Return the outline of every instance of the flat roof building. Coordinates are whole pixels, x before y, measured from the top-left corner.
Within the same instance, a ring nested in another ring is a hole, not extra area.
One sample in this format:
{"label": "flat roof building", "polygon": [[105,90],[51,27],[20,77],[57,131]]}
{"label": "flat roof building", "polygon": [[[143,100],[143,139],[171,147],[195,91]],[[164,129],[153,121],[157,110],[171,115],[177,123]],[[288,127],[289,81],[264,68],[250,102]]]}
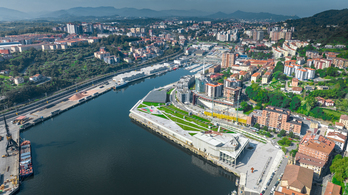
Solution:
{"label": "flat roof building", "polygon": [[279,108],[271,106],[268,106],[263,110],[261,115],[257,114],[257,115],[252,112],[247,117],[247,124],[250,125],[254,125],[255,123],[259,123],[262,127],[266,126],[272,129],[281,130],[285,130],[289,132],[291,131],[296,134],[300,136],[302,125],[302,121],[295,119],[294,119],[290,117],[291,111],[287,109]]}
{"label": "flat roof building", "polygon": [[249,139],[242,137],[232,135],[228,134],[224,134],[217,132],[209,131],[204,132],[200,132],[193,136],[192,142],[193,146],[199,150],[204,152],[213,157],[218,158],[222,161],[226,163],[231,165],[236,164],[237,159],[243,151],[249,144]]}
{"label": "flat roof building", "polygon": [[144,102],[148,102],[161,103],[166,103],[167,101],[167,94],[165,90],[160,91],[154,90],[152,91],[145,97]]}

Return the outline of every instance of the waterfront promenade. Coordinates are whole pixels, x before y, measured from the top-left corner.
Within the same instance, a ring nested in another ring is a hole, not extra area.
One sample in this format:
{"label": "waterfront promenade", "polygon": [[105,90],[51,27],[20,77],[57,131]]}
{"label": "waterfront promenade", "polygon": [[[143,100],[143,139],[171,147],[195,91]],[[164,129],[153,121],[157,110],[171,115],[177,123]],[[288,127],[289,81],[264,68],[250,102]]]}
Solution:
{"label": "waterfront promenade", "polygon": [[[178,125],[184,125],[177,122],[172,121],[159,116],[154,115],[150,113],[145,113],[137,108],[143,106],[142,102],[147,96],[137,102],[130,110],[130,118],[147,127],[184,148],[185,148],[196,154],[201,156],[226,170],[235,174],[241,177],[240,182],[240,188],[247,192],[256,194],[261,192],[266,186],[267,182],[271,176],[272,172],[276,171],[284,155],[282,151],[274,147],[271,142],[262,143],[255,140],[251,140],[248,148],[246,148],[237,161],[237,165],[233,166],[225,163],[216,158],[211,156],[204,152],[200,151],[192,145],[192,136],[194,131],[188,131],[183,129]],[[227,130],[233,131],[238,136],[243,136],[243,134],[237,132],[245,131],[235,126],[232,126],[227,123],[220,124]],[[163,89],[174,87],[175,83],[174,84],[163,87]],[[156,110],[156,107],[152,106],[151,105],[150,110]],[[254,173],[251,173],[251,168],[254,168]],[[176,90],[171,90],[172,95]],[[161,90],[161,88],[153,90]],[[171,99],[175,99],[172,96]]]}

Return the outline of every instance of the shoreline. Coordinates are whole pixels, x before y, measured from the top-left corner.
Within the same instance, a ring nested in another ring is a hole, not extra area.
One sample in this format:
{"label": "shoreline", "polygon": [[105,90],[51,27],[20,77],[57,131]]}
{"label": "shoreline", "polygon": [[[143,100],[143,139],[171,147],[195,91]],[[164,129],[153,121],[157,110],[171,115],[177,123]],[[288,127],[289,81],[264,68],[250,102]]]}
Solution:
{"label": "shoreline", "polygon": [[[144,100],[151,92],[151,90],[145,97],[137,101],[129,111],[129,116],[131,120],[140,125],[145,129],[165,140],[169,140],[169,143],[174,144],[179,148],[188,151],[194,155],[197,156],[229,173],[234,175],[239,178],[238,183],[236,183],[238,194],[243,194],[243,192],[255,193],[259,193],[266,188],[267,181],[271,178],[271,174],[282,164],[282,160],[284,156],[283,152],[279,149],[275,148],[271,142],[267,141],[265,143],[259,140],[253,140],[248,143],[253,146],[249,148],[243,149],[243,154],[239,160],[238,165],[233,166],[222,161],[218,157],[210,155],[210,154],[193,146],[192,137],[188,136],[186,131],[176,125],[172,126],[171,124],[166,122],[162,117],[157,118],[151,114],[142,112],[138,108]],[[175,83],[174,83],[152,90],[158,90],[162,88],[167,88],[171,85],[175,87]],[[260,171],[254,173],[250,173],[250,167]],[[248,138],[242,133],[238,133],[243,137]],[[265,154],[262,153],[266,150]],[[171,94],[175,91],[174,89]]]}
{"label": "shoreline", "polygon": [[129,116],[133,122],[134,121],[139,124],[140,124],[145,127],[152,130],[154,132],[171,141],[180,147],[182,147],[196,155],[200,156],[201,157],[219,167],[230,173],[232,173],[238,177],[240,178],[241,174],[237,171],[230,168],[219,162],[215,159],[211,157],[204,152],[198,150],[190,143],[186,143],[179,139],[175,136],[168,134],[161,126],[160,128],[161,125],[147,119],[141,118],[143,119],[142,121],[139,115],[138,117],[136,113],[130,112]]}
{"label": "shoreline", "polygon": [[[65,97],[62,101],[53,102],[41,108],[34,109],[26,114],[22,115],[28,117],[31,119],[22,126],[11,124],[9,128],[12,129],[11,133],[17,137],[16,141],[19,143],[21,139],[20,135],[23,131],[27,131],[31,128],[47,120],[55,117],[75,107],[85,103],[98,97],[112,90],[119,90],[127,87],[134,82],[151,77],[161,76],[166,73],[172,71],[168,68],[167,70],[161,71],[147,75],[145,75],[142,77],[136,78],[128,82],[126,85],[118,87],[112,79],[109,79],[93,86],[87,89],[78,92],[76,93],[80,93],[84,91],[97,90],[98,92],[90,97],[84,97],[78,100],[72,101]],[[6,165],[9,167],[15,166],[15,169],[9,177],[4,175],[4,182],[9,178],[8,186],[3,193],[8,195],[17,194],[20,190],[21,181],[18,177],[17,181],[17,185],[13,185],[11,182],[13,175],[19,175],[19,152],[14,155],[13,154],[11,159],[12,163]],[[108,82],[110,84],[104,84],[104,82]],[[100,86],[104,86],[103,88],[99,88]]]}

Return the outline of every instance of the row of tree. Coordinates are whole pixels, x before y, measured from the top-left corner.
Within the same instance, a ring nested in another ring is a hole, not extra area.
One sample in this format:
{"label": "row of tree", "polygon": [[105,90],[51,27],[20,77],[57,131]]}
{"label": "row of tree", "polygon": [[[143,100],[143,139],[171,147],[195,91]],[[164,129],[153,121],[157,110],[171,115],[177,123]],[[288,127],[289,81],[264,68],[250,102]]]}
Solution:
{"label": "row of tree", "polygon": [[261,88],[258,84],[254,83],[246,88],[246,93],[249,98],[255,101],[274,106],[279,107],[292,109],[290,110],[295,111],[301,106],[301,100],[297,95],[296,97],[293,93],[289,93],[285,94],[279,91],[271,91],[264,89]]}

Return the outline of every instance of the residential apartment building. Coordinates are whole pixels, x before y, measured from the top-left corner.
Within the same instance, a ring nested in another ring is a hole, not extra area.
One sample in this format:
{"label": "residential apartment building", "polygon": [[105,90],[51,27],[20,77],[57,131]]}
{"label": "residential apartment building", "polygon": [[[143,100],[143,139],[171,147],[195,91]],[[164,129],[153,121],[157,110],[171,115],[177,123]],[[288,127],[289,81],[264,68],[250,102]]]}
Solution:
{"label": "residential apartment building", "polygon": [[264,31],[256,30],[254,30],[253,33],[253,39],[254,41],[258,41],[263,40],[264,36]]}
{"label": "residential apartment building", "polygon": [[306,57],[311,59],[315,58],[319,58],[320,56],[319,52],[317,51],[306,51]]}
{"label": "residential apartment building", "polygon": [[251,77],[251,82],[255,82],[255,84],[260,77],[261,77],[261,73],[259,72],[254,73]]}
{"label": "residential apartment building", "polygon": [[223,53],[222,55],[222,59],[221,68],[225,68],[232,67],[232,65],[235,65],[235,54],[233,53]]}
{"label": "residential apartment building", "polygon": [[220,72],[221,66],[222,65],[216,65],[216,66],[209,68],[209,73],[216,73]]}
{"label": "residential apartment building", "polygon": [[176,96],[180,102],[185,103],[190,103],[192,99],[192,92],[190,90],[186,89],[178,89],[177,92]]}
{"label": "residential apartment building", "polygon": [[105,63],[110,64],[115,64],[119,62],[120,62],[120,58],[114,55],[110,56],[106,56],[103,58]]}
{"label": "residential apartment building", "polygon": [[260,116],[260,111],[256,111],[255,113],[251,112],[247,118],[247,124],[250,125],[254,125],[255,123],[259,123],[261,127],[266,126],[271,129],[282,130],[288,131],[289,132],[291,131],[296,134],[300,135],[302,126],[302,121],[290,118],[291,112],[290,110],[271,106],[267,106],[264,110],[261,111],[261,115]]}
{"label": "residential apartment building", "polygon": [[270,81],[271,75],[271,73],[270,72],[266,72],[262,77],[262,84],[266,84]]}
{"label": "residential apartment building", "polygon": [[[286,32],[285,35],[285,40],[291,40],[292,38],[292,32]],[[296,49],[295,48],[295,50],[296,50]]]}
{"label": "residential apartment building", "polygon": [[348,128],[348,116],[346,115],[341,115],[339,122],[340,123],[342,123],[347,130]]}
{"label": "residential apartment building", "polygon": [[295,165],[292,165],[288,164],[285,169],[283,176],[280,183],[280,187],[276,190],[274,194],[277,195],[310,195],[312,187],[313,177],[313,170],[312,170]]}
{"label": "residential apartment building", "polygon": [[239,74],[239,79],[242,81],[248,80],[250,76],[250,74],[248,72],[244,71],[240,71]]}
{"label": "residential apartment building", "polygon": [[323,136],[315,134],[309,131],[308,131],[306,135],[302,138],[301,142],[300,142],[298,151],[295,157],[295,160],[296,164],[306,168],[312,169],[314,172],[316,177],[320,176],[322,171],[325,167],[326,163],[328,162],[332,155],[332,153],[335,147],[335,143],[327,138]]}
{"label": "residential apartment building", "polygon": [[297,78],[293,78],[292,81],[292,82],[291,86],[294,87],[298,87],[299,80]]}
{"label": "residential apartment building", "polygon": [[100,51],[94,53],[94,55],[95,57],[100,59],[103,60],[105,59],[103,58],[110,56],[110,53],[105,51],[105,47],[102,47],[101,46]]}
{"label": "residential apartment building", "polygon": [[312,65],[317,69],[322,69],[331,67],[332,61],[333,60],[323,59],[314,59],[310,60],[311,59],[307,60],[307,64],[310,68]]}
{"label": "residential apartment building", "polygon": [[301,66],[296,64],[292,64],[290,65],[285,65],[284,68],[284,74],[286,74],[288,76],[292,76],[294,73],[295,78],[297,78],[299,80],[304,81],[302,80],[314,79],[315,75],[315,69],[309,68],[308,67],[304,68]]}
{"label": "residential apartment building", "polygon": [[335,67],[342,68],[340,69],[348,67],[348,59],[338,58],[333,58],[332,61],[332,63]]}
{"label": "residential apartment building", "polygon": [[214,85],[216,84],[206,83],[205,86],[205,94],[207,97],[214,98],[221,97],[222,95],[223,88],[223,84],[219,84],[221,83]]}
{"label": "residential apartment building", "polygon": [[238,102],[240,94],[242,88],[240,87],[224,87],[224,97],[227,99],[225,100],[231,102],[233,106]]}
{"label": "residential apartment building", "polygon": [[224,80],[224,87],[233,87],[231,88],[237,87],[241,87],[242,85],[242,84],[241,80],[240,80],[233,78],[228,78]]}
{"label": "residential apartment building", "polygon": [[272,41],[277,41],[281,39],[284,39],[285,37],[285,32],[282,32],[272,31],[271,30],[270,35]]}
{"label": "residential apartment building", "polygon": [[82,31],[82,27],[81,25],[71,24],[73,23],[68,23],[67,26],[67,32],[70,34],[82,34],[83,30]]}
{"label": "residential apartment building", "polygon": [[345,150],[346,146],[347,134],[347,132],[341,131],[330,129],[329,128],[326,132],[326,137],[331,140],[334,141],[335,145],[335,149],[337,152],[341,152]]}

